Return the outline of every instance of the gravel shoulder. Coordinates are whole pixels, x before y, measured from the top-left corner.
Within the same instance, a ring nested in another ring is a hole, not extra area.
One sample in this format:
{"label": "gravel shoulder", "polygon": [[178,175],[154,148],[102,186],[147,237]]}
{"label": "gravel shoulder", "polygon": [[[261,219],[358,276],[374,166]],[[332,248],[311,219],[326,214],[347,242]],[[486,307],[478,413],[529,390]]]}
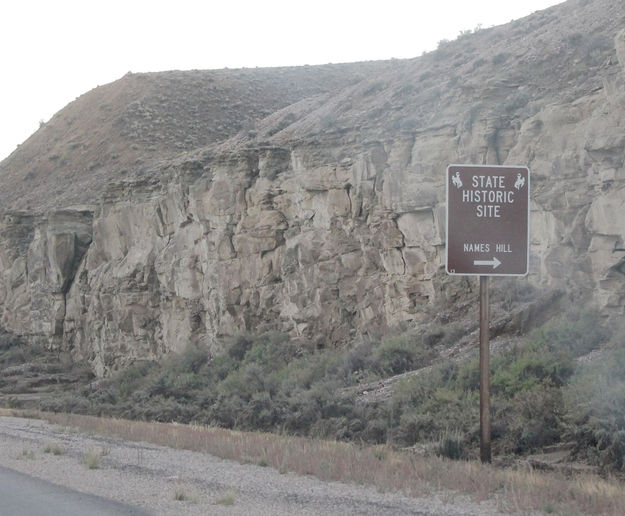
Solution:
{"label": "gravel shoulder", "polygon": [[[474,504],[464,496],[445,493],[429,498],[412,498],[393,493],[381,493],[372,488],[322,481],[313,477],[279,472],[270,468],[224,460],[207,454],[86,434],[49,424],[44,421],[0,416],[0,464],[5,467],[76,490],[130,505],[156,515],[194,514],[261,515],[383,515],[433,515],[450,516],[500,514],[492,502]],[[97,457],[95,466],[92,470],[87,464],[88,457]]]}

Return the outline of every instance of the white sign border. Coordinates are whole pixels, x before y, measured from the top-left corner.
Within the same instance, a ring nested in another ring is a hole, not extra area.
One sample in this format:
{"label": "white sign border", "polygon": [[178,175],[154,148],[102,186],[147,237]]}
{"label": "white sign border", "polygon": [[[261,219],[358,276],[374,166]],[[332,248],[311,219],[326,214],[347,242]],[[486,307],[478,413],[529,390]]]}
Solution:
{"label": "white sign border", "polygon": [[[531,200],[530,179],[531,175],[530,170],[527,166],[521,165],[505,165],[473,164],[449,164],[446,169],[446,196],[445,200],[446,206],[445,233],[445,269],[447,274],[453,276],[492,276],[515,277],[525,277],[529,274],[530,240]],[[527,170],[527,242],[527,251],[525,272],[520,274],[502,273],[462,273],[450,272],[448,267],[449,251],[449,232],[448,228],[449,222],[449,185],[450,179],[449,175],[451,167],[478,168],[504,168],[508,169],[513,168]]]}

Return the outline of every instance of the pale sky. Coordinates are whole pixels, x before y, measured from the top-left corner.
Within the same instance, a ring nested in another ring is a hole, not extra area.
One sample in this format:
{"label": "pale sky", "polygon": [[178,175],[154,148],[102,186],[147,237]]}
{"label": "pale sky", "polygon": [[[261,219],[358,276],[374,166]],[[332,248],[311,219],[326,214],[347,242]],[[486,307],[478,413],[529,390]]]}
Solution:
{"label": "pale sky", "polygon": [[435,49],[440,39],[455,39],[460,31],[503,24],[556,4],[563,0],[313,0],[305,2],[294,0],[219,0],[133,1],[16,0],[0,3],[0,160],[5,158],[37,129],[40,121],[46,121],[75,98],[97,86],[117,80],[127,72],[276,66],[335,63],[396,58],[410,58]]}

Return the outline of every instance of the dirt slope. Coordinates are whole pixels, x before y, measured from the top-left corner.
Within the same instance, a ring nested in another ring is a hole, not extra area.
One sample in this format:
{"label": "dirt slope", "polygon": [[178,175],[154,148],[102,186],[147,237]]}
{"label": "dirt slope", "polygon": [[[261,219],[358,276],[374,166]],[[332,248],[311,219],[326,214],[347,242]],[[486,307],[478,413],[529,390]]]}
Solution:
{"label": "dirt slope", "polygon": [[506,131],[550,102],[572,100],[602,85],[601,73],[616,64],[611,34],[625,21],[622,3],[609,0],[571,0],[513,23],[469,35],[441,45],[437,51],[415,59],[307,67],[128,74],[114,83],[98,87],[75,100],[44,125],[0,165],[0,205],[5,209],[39,210],[95,201],[108,182],[155,173],[172,157],[220,143],[222,149],[291,142],[340,140],[346,144],[399,135],[463,120],[468,124],[480,117],[492,118],[496,129]]}
{"label": "dirt slope", "polygon": [[168,159],[187,151],[223,141],[274,112],[303,99],[330,96],[341,89],[362,79],[364,74],[379,72],[393,66],[392,62],[367,63],[294,68],[251,69],[202,71],[178,71],[127,75],[117,81],[94,89],[78,98],[58,113],[0,164],[0,204],[5,209],[37,210],[96,200],[107,183],[137,176],[160,167]]}

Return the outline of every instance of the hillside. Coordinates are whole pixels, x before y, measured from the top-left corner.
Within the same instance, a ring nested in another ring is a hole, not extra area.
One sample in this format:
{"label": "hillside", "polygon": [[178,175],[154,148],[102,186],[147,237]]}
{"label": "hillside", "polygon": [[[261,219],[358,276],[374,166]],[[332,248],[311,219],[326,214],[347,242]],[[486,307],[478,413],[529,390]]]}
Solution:
{"label": "hillside", "polygon": [[245,331],[279,330],[319,346],[345,344],[402,325],[426,321],[433,306],[462,313],[463,285],[444,276],[444,168],[450,163],[524,164],[531,168],[533,190],[530,283],[595,304],[608,314],[622,314],[625,298],[623,283],[625,227],[620,216],[624,200],[623,130],[625,42],[625,7],[605,0],[572,0],[510,24],[466,34],[416,59],[312,67],[129,74],[118,81],[89,91],[59,112],[0,165],[0,199],[3,205],[0,301],[3,328],[89,360],[100,375],[138,358],[155,358],[193,342],[214,347],[219,337]]}
{"label": "hillside", "polygon": [[[472,32],[415,59],[289,68],[135,73],[88,92],[64,108],[0,164],[0,364],[9,366],[10,377],[34,390],[85,383],[85,363],[106,389],[83,393],[78,409],[95,412],[99,402],[124,416],[161,418],[198,416],[226,426],[253,425],[269,429],[286,428],[288,409],[276,415],[274,406],[309,408],[316,415],[293,431],[332,434],[338,415],[316,421],[318,406],[330,393],[314,391],[326,373],[339,383],[330,384],[349,407],[357,400],[361,427],[341,433],[373,440],[396,436],[374,404],[391,399],[402,410],[409,410],[391,387],[441,362],[452,363],[443,391],[460,407],[472,391],[472,376],[460,364],[476,341],[476,285],[472,279],[445,275],[445,167],[451,163],[527,165],[532,172],[530,274],[523,279],[493,281],[493,340],[505,374],[500,386],[507,399],[501,411],[522,409],[517,389],[534,392],[545,408],[557,403],[588,354],[620,350],[619,324],[625,311],[625,4],[609,0],[571,0],[506,25]],[[525,336],[555,316],[554,340],[563,345],[565,358],[544,339]],[[520,364],[528,364],[538,384],[518,380]],[[126,369],[129,376],[115,388],[103,381]],[[272,384],[257,384],[245,375],[261,370]],[[532,369],[533,360],[543,352],[554,361]],[[276,418],[258,424],[255,410],[265,410]],[[564,314],[571,306],[590,308],[590,313]],[[302,383],[285,377],[290,370],[310,380]],[[560,439],[563,433],[540,437],[542,444]],[[68,363],[74,363],[60,378],[53,375]],[[230,396],[235,387],[250,397]],[[147,377],[149,387],[140,387],[138,378]],[[411,429],[411,412],[401,424]],[[283,396],[271,409],[262,405]],[[576,328],[572,338],[561,325]],[[185,388],[199,396],[190,401]]]}
{"label": "hillside", "polygon": [[[439,49],[416,59],[293,68],[186,71],[128,75],[113,83],[98,87],[75,100],[46,123],[0,165],[3,188],[0,197],[4,209],[43,210],[96,201],[107,183],[156,174],[170,162],[200,148],[231,150],[243,147],[341,142],[346,151],[357,152],[360,144],[431,133],[442,138],[447,131],[478,137],[480,142],[463,142],[465,148],[452,151],[462,162],[505,162],[523,123],[549,104],[568,104],[600,89],[606,90],[620,72],[613,39],[623,22],[621,7],[613,2],[581,1],[562,4],[507,25],[463,35],[453,42],[441,42]],[[426,169],[435,163],[420,163]]]}
{"label": "hillside", "polygon": [[57,114],[0,165],[4,189],[0,198],[5,209],[23,209],[37,211],[81,203],[95,202],[108,183],[153,173],[178,154],[223,141],[276,111],[304,99],[329,96],[358,81],[367,73],[382,73],[390,63],[364,63],[354,65],[267,69],[192,71],[140,74],[129,73],[118,81],[94,89],[78,98]]}

